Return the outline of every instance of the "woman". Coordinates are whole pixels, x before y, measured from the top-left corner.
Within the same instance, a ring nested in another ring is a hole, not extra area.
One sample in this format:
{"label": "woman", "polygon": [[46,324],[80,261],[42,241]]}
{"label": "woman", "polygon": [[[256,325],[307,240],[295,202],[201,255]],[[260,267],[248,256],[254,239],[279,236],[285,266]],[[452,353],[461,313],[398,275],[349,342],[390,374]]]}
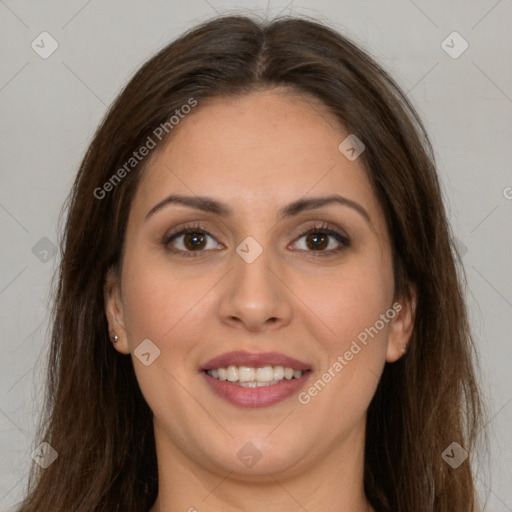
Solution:
{"label": "woman", "polygon": [[114,103],[97,132],[79,170],[70,198],[54,312],[46,413],[42,421],[40,455],[21,511],[239,511],[330,510],[340,512],[479,511],[471,464],[482,423],[482,407],[473,362],[474,351],[462,290],[462,281],[428,137],[414,109],[390,77],[364,52],[333,30],[314,21],[288,18],[265,24],[239,15],[208,21],[173,42],[142,66]]}

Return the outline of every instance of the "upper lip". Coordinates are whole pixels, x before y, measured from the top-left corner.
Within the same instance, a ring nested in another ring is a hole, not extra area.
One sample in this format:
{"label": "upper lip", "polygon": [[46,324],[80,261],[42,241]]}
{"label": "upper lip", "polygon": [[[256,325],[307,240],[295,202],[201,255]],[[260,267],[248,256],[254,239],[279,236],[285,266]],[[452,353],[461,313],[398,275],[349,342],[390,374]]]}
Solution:
{"label": "upper lip", "polygon": [[230,365],[239,366],[257,367],[268,366],[282,366],[304,371],[311,369],[310,365],[291,357],[275,352],[262,352],[254,353],[243,351],[232,351],[234,352],[225,353],[215,357],[203,364],[200,368],[202,371],[224,367],[225,368]]}

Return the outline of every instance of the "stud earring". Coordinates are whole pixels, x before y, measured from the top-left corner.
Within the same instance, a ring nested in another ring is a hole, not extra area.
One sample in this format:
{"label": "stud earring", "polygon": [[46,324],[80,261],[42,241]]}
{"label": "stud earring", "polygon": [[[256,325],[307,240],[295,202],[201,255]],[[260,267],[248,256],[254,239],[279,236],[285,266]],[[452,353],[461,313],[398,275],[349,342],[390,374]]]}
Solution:
{"label": "stud earring", "polygon": [[116,335],[114,335],[113,339],[113,343],[117,343],[117,342],[119,339],[120,338]]}
{"label": "stud earring", "polygon": [[407,350],[407,346],[408,345],[404,344],[402,346],[402,351],[405,353]]}

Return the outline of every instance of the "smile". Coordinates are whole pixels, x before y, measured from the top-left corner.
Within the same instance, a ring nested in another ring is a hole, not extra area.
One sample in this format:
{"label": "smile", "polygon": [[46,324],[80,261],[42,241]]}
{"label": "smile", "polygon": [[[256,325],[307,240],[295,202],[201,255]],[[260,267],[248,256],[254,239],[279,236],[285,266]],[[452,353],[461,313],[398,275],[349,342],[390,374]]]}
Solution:
{"label": "smile", "polygon": [[256,367],[230,365],[226,368],[222,367],[215,369],[207,370],[206,373],[212,377],[221,381],[227,381],[240,386],[250,388],[273,385],[277,384],[283,380],[287,380],[298,379],[302,377],[303,371],[289,367],[284,367],[280,365]]}
{"label": "smile", "polygon": [[306,363],[292,357],[273,352],[254,352],[236,351],[220,355],[204,363],[199,369],[209,388],[214,394],[232,405],[247,408],[253,408],[269,406],[282,401],[299,392],[313,372],[311,366]]}

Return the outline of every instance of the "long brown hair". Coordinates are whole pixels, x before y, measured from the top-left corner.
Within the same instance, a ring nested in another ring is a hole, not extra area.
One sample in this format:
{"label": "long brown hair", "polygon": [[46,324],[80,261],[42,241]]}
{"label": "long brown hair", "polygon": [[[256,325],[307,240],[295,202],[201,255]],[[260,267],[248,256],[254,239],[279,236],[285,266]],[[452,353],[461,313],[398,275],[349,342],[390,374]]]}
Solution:
{"label": "long brown hair", "polygon": [[[264,22],[239,15],[212,19],[191,30],[158,52],[134,75],[108,111],[86,152],[67,203],[67,217],[61,247],[61,262],[55,294],[45,410],[35,446],[45,440],[59,455],[46,470],[33,463],[26,496],[18,512],[79,512],[148,511],[159,491],[152,414],[140,391],[130,358],[122,355],[111,347],[104,309],[104,282],[107,269],[120,263],[129,208],[141,174],[150,156],[128,170],[125,164],[170,116],[193,98],[200,105],[206,98],[246,94],[258,88],[284,87],[320,99],[341,122],[367,146],[361,158],[385,215],[392,242],[396,295],[406,295],[411,283],[417,286],[416,322],[407,354],[396,363],[387,364],[368,411],[364,477],[366,496],[378,512],[476,512],[479,508],[471,465],[483,423],[483,407],[475,370],[477,361],[464,299],[464,274],[448,223],[431,144],[416,110],[389,75],[365,52],[329,26],[312,20],[289,17]],[[471,456],[455,469],[441,455],[454,441]],[[112,176],[125,165],[121,180],[113,181]],[[173,133],[169,127],[161,144]]]}

